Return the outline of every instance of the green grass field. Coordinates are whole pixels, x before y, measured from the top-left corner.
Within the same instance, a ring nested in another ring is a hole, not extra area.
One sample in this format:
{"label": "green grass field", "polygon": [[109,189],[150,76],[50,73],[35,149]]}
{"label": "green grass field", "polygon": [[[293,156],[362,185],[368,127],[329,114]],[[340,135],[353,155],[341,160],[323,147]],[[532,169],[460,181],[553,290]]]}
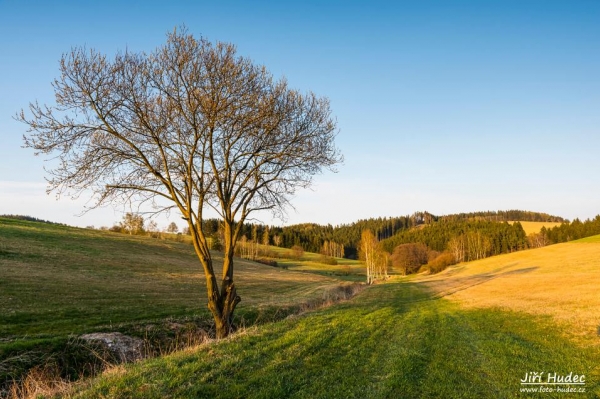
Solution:
{"label": "green grass field", "polygon": [[[373,286],[348,302],[292,319],[258,327],[224,341],[136,364],[117,367],[89,383],[82,384],[77,391],[66,396],[78,398],[228,398],[232,397],[259,398],[504,398],[539,397],[522,392],[520,381],[531,370],[586,375],[585,392],[575,397],[588,398],[600,394],[598,382],[600,357],[597,350],[585,350],[563,338],[561,331],[549,318],[499,310],[465,309],[446,299],[429,300],[432,296],[414,282],[398,282]],[[574,397],[555,393],[541,397]]]}
{"label": "green grass field", "polygon": [[[0,219],[0,310],[0,337],[5,341],[9,339],[30,339],[38,337],[85,332],[99,327],[164,318],[187,317],[191,315],[207,315],[204,275],[191,246],[187,244],[141,237],[6,219]],[[340,280],[313,274],[292,272],[238,259],[236,266],[236,279],[242,299],[239,309],[291,305],[321,294],[324,289],[337,285]],[[221,261],[215,253],[216,265]]]}
{"label": "green grass field", "polygon": [[[600,299],[597,293],[597,283],[600,279],[600,236],[583,243],[569,243],[515,253],[457,265],[438,275],[396,278],[390,283],[372,286],[350,301],[288,320],[257,327],[228,340],[145,362],[116,368],[96,379],[80,386],[68,396],[80,398],[163,398],[240,397],[355,398],[596,398],[600,396],[600,322],[597,311]],[[521,380],[529,372],[568,374],[586,375],[583,386],[545,386],[546,392],[532,392],[541,387],[520,385]],[[558,392],[558,388],[583,390],[573,393]]]}
{"label": "green grass field", "polygon": [[[192,322],[204,325],[210,324],[211,318],[206,306],[205,280],[202,269],[190,244],[173,241],[32,222],[0,218],[0,389],[7,379],[18,378],[18,373],[58,351],[63,351],[71,336],[92,332],[117,331],[144,336],[146,326]],[[289,271],[239,259],[236,262],[236,280],[242,301],[236,311],[237,323],[249,325],[283,317],[301,304],[321,299],[327,291],[339,286],[342,280],[329,276]],[[215,264],[220,264],[219,254],[215,253]]]}
{"label": "green grass field", "polygon": [[[600,274],[600,236],[461,264],[433,276],[396,277],[387,283],[371,286],[349,301],[273,321],[249,325],[233,336],[220,342],[210,342],[165,356],[126,365],[113,366],[97,378],[81,381],[56,395],[64,397],[83,398],[282,398],[600,398],[600,297],[596,292]],[[189,244],[79,229],[2,219],[0,223],[0,354],[62,338],[72,334],[188,317],[206,318],[203,278]],[[261,312],[314,299],[346,278],[335,276],[339,266],[318,264],[318,255],[307,254],[286,264],[288,270],[239,261],[236,274],[243,301],[238,314],[256,319]],[[530,372],[585,375],[584,393],[526,392],[519,380]],[[350,264],[350,279],[360,274],[359,263]]]}
{"label": "green grass field", "polygon": [[[366,281],[366,272],[363,262],[356,260],[341,258],[328,258],[316,253],[305,252],[302,256],[298,257],[294,256],[292,251],[288,249],[275,247],[269,247],[269,250],[281,257],[276,259],[279,266],[283,267],[289,270],[311,273],[326,276],[330,276],[347,281]],[[326,260],[335,260],[336,264],[328,264]]]}

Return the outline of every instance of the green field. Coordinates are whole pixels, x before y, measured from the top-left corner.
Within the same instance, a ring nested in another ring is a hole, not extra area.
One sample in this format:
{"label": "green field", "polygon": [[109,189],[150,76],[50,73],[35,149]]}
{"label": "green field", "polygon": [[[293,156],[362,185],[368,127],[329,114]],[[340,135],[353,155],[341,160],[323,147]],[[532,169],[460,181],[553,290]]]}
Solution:
{"label": "green field", "polygon": [[[356,260],[341,258],[325,257],[319,254],[306,252],[299,257],[295,257],[292,251],[288,249],[275,247],[269,247],[278,257],[276,260],[279,266],[283,267],[289,270],[311,273],[326,276],[330,276],[347,281],[366,281],[366,272],[363,262]],[[333,260],[336,264],[325,263]]]}
{"label": "green field", "polygon": [[[226,341],[124,367],[117,367],[88,384],[83,384],[71,397],[82,398],[228,398],[232,397],[263,398],[506,398],[533,397],[521,391],[520,379],[531,370],[586,374],[586,392],[575,397],[588,398],[600,394],[598,366],[600,361],[598,350],[586,350],[564,339],[561,331],[549,318],[499,310],[467,310],[446,299],[430,300],[431,296],[416,283],[398,282],[374,286],[348,302],[293,319],[255,328]],[[549,394],[542,397],[572,397],[559,394]]]}
{"label": "green field", "polygon": [[[172,354],[127,365],[113,366],[97,378],[84,380],[60,391],[59,396],[83,398],[256,398],[287,397],[310,398],[600,398],[600,297],[596,291],[600,276],[600,236],[456,265],[439,274],[396,277],[387,283],[371,286],[350,300],[308,312],[253,322],[226,340],[201,344]],[[18,348],[35,348],[38,343],[90,331],[129,330],[131,325],[143,325],[159,321],[206,317],[202,275],[189,245],[146,238],[2,219],[0,226],[0,310],[0,353],[13,353]],[[305,254],[299,259],[284,261],[288,270],[239,261],[236,275],[243,301],[237,314],[256,321],[263,314],[321,297],[324,291],[338,286],[345,276],[336,277],[339,266],[318,264],[319,255]],[[584,392],[571,394],[561,392],[527,393],[519,381],[529,372],[585,375]],[[349,263],[350,270],[359,273],[359,263]],[[359,274],[349,273],[350,280]]]}
{"label": "green field", "polygon": [[[30,367],[56,351],[63,351],[71,336],[90,332],[119,331],[144,336],[146,327],[159,325],[184,324],[192,322],[205,326],[210,324],[211,317],[206,306],[205,276],[190,244],[173,241],[32,222],[0,218],[0,389],[7,378],[19,377],[14,373],[24,367]],[[341,280],[328,276],[290,271],[239,259],[236,263],[236,279],[242,300],[236,313],[238,324],[249,325],[283,317],[305,303],[320,300],[326,292],[340,286]],[[216,264],[220,262],[219,254],[215,252]]]}
{"label": "green field", "polygon": [[[84,398],[159,398],[166,397],[189,398],[205,397],[392,398],[595,398],[600,396],[600,320],[597,313],[600,303],[597,287],[600,276],[600,240],[595,238],[586,243],[567,243],[456,265],[435,276],[413,276],[370,287],[351,301],[292,319],[257,327],[226,341],[124,367],[118,367],[97,379],[82,385],[69,396]],[[584,386],[543,386],[553,392],[532,392],[540,387],[521,385],[521,379],[531,371],[547,373],[586,375]],[[558,392],[557,388],[585,390],[577,393]]]}
{"label": "green field", "polygon": [[[83,229],[6,219],[0,219],[0,310],[0,337],[23,340],[46,336],[85,332],[100,327],[157,319],[208,315],[203,272],[191,246],[183,243]],[[236,266],[236,278],[242,298],[239,310],[259,307],[291,305],[320,294],[326,289],[337,285],[340,280],[313,274],[292,272],[238,259]],[[221,261],[215,253],[216,265]]]}

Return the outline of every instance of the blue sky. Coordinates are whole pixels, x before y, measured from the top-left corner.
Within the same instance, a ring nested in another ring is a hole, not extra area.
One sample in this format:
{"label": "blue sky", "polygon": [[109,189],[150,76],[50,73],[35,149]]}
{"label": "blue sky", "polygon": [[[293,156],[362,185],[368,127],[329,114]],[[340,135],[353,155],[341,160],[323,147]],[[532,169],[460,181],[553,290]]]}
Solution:
{"label": "blue sky", "polygon": [[[374,1],[235,2],[173,1],[89,2],[73,1],[37,2],[0,0],[0,213],[19,213],[79,226],[105,226],[121,219],[121,209],[99,209],[77,218],[86,201],[45,195],[43,158],[34,157],[31,150],[21,148],[25,127],[11,117],[30,102],[53,103],[52,80],[58,76],[58,59],[72,47],[83,45],[110,54],[119,50],[150,51],[165,42],[165,33],[183,24],[195,35],[236,44],[239,53],[265,65],[276,77],[286,77],[291,87],[329,97],[339,126],[338,144],[346,159],[337,172],[316,176],[313,188],[299,193],[293,201],[296,210],[289,210],[286,223],[311,222],[338,224],[370,217],[406,215],[422,209],[436,214],[505,209],[521,209],[545,212],[569,218],[591,218],[600,212],[600,1],[428,1],[416,2]],[[261,222],[280,224],[266,215],[260,215]]]}

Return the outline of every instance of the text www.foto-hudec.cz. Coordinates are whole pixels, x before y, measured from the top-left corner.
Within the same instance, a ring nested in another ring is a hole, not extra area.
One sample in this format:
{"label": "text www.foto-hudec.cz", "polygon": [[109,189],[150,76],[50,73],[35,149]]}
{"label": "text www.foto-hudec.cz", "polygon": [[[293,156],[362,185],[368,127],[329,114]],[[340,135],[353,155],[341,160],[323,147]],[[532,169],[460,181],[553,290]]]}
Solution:
{"label": "text www.foto-hudec.cz", "polygon": [[530,393],[539,392],[549,393],[553,392],[562,393],[580,393],[585,392],[585,375],[581,374],[575,374],[571,372],[568,374],[563,374],[555,372],[533,371],[525,373],[524,377],[520,379],[521,391]]}

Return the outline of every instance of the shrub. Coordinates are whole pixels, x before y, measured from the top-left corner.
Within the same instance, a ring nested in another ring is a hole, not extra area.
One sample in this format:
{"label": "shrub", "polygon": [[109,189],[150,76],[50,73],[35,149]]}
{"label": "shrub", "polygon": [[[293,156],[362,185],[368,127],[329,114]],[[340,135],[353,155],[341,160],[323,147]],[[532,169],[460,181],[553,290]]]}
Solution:
{"label": "shrub", "polygon": [[279,257],[277,252],[267,247],[259,247],[258,250],[258,254],[260,257],[271,258],[275,258]]}
{"label": "shrub", "polygon": [[393,269],[398,272],[405,275],[414,273],[418,271],[420,267],[428,262],[428,249],[426,245],[419,243],[410,243],[408,244],[401,244],[395,248],[391,257],[392,265]]}
{"label": "shrub", "polygon": [[336,265],[338,264],[337,260],[333,257],[324,255],[321,255],[319,258],[319,262],[324,264],[331,265]]}
{"label": "shrub", "polygon": [[427,264],[430,273],[433,274],[438,273],[444,270],[449,266],[456,264],[455,258],[452,254],[448,252],[444,252],[434,259]]}
{"label": "shrub", "polygon": [[304,255],[304,249],[299,245],[295,245],[291,248],[294,258],[299,259]]}

